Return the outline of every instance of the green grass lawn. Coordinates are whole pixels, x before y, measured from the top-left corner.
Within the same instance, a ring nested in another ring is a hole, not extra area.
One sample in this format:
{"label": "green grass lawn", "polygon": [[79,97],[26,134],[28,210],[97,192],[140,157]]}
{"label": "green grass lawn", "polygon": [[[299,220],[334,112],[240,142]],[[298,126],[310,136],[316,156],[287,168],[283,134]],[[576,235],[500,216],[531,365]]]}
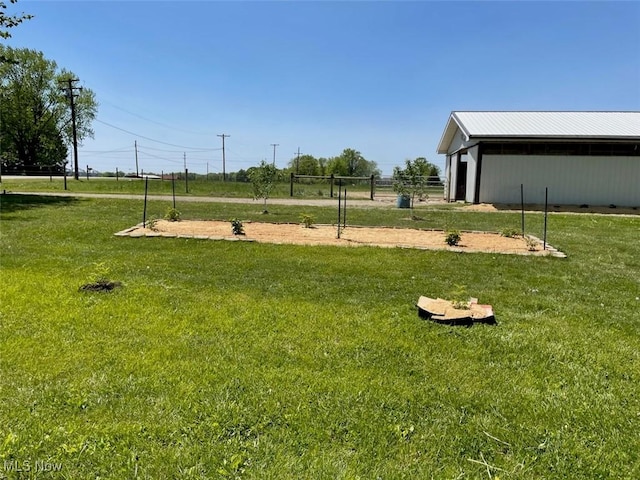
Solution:
{"label": "green grass lawn", "polygon": [[[554,214],[549,217],[549,243],[568,254],[567,259],[374,248],[312,247],[185,239],[119,238],[112,234],[142,221],[141,201],[6,195],[0,198],[0,478],[303,478],[520,478],[639,478],[640,470],[640,217]],[[519,213],[468,213],[421,208],[419,221],[407,220],[407,210],[349,209],[349,224],[493,230],[520,226]],[[499,325],[456,329],[418,319],[415,304],[420,295],[447,297],[460,288],[494,307]],[[189,203],[185,198],[178,206],[184,218],[239,219],[297,222],[302,212],[314,215],[319,223],[333,223],[336,209],[272,205],[265,216],[254,205]],[[110,293],[80,293],[77,288],[104,273],[124,286]],[[541,237],[542,215],[527,214],[528,231]],[[149,215],[163,216],[167,202],[150,202]],[[35,472],[36,461],[62,467],[60,472]]]}
{"label": "green grass lawn", "polygon": [[[173,183],[169,180],[152,179],[148,181],[148,193],[153,195],[162,194],[171,195],[175,189],[176,196],[198,196],[233,197],[251,198],[253,194],[253,188],[251,183],[214,181],[201,178],[197,180],[177,180]],[[122,178],[118,180],[114,178],[96,178],[92,177],[88,180],[82,176],[78,181],[68,176],[67,183],[67,191],[82,193],[101,193],[144,194],[145,182],[139,179]],[[65,192],[63,178],[35,177],[25,177],[24,179],[4,178],[0,184],[0,190],[26,192]],[[294,183],[294,197],[329,198],[331,193],[330,182],[312,182],[307,179]],[[291,193],[290,183],[287,181],[276,184],[271,194],[271,198],[289,198]],[[370,188],[369,183],[364,181],[354,185],[348,185],[348,191],[362,195],[369,196]],[[443,188],[432,188],[429,193],[436,197],[443,197]],[[391,192],[391,188],[381,188],[379,192],[387,194]],[[338,192],[338,184],[336,180],[333,192],[337,198]]]}

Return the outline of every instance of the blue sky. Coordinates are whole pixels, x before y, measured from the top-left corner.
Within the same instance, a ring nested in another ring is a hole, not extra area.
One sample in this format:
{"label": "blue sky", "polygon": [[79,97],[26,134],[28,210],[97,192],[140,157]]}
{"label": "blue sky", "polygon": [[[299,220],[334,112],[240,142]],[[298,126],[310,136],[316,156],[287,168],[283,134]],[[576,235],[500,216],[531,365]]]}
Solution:
{"label": "blue sky", "polygon": [[134,140],[139,143],[139,165],[145,171],[180,171],[186,154],[188,170],[202,173],[222,171],[221,134],[231,135],[225,140],[227,172],[256,165],[262,160],[272,161],[275,142],[277,166],[284,167],[299,151],[319,157],[338,156],[344,148],[355,148],[387,174],[406,159],[424,156],[441,167],[445,159],[434,153],[451,110],[640,110],[640,2],[520,2],[412,1],[340,2],[89,1],[20,1],[7,10],[34,14],[33,19],[13,29],[8,45],[38,50],[79,77],[81,85],[93,89],[100,104],[93,139],[86,139],[79,153],[79,163],[103,171],[135,171]]}

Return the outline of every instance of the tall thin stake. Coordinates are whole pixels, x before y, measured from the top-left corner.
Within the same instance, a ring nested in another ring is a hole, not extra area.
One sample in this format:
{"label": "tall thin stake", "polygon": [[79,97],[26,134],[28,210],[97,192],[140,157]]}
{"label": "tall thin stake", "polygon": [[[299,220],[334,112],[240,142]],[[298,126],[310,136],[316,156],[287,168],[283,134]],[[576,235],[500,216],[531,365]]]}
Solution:
{"label": "tall thin stake", "polygon": [[148,182],[148,177],[146,177],[145,180],[145,188],[144,199],[143,218],[143,228],[146,228],[146,222],[147,202]]}
{"label": "tall thin stake", "polygon": [[343,229],[346,228],[346,222],[347,202],[347,190],[345,187],[344,192],[344,198],[343,217]]}
{"label": "tall thin stake", "polygon": [[341,179],[340,182],[338,200],[338,211],[337,232],[337,237],[339,240],[340,236],[341,224],[342,219],[341,214],[341,206],[342,202],[341,195]]}
{"label": "tall thin stake", "polygon": [[547,234],[547,227],[548,205],[548,187],[545,187],[545,199],[544,218],[544,222],[543,243],[543,250],[546,250]]}
{"label": "tall thin stake", "polygon": [[523,184],[521,184],[521,190],[520,188],[521,198],[521,221],[522,235],[524,238],[525,234],[525,222],[524,205],[524,201]]}
{"label": "tall thin stake", "polygon": [[173,205],[174,210],[176,207],[175,187],[175,176],[173,172],[172,173],[172,187]]}

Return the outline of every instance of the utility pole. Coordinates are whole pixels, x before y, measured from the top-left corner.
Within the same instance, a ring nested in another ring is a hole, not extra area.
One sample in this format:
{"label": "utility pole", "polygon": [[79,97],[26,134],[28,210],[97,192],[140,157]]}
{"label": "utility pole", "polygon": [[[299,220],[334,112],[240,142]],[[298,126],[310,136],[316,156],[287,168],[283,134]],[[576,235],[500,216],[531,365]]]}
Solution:
{"label": "utility pole", "polygon": [[299,162],[300,152],[300,148],[299,146],[297,151],[296,166],[296,175],[298,175],[299,169]]}
{"label": "utility pole", "polygon": [[75,106],[75,98],[80,94],[74,91],[82,91],[82,87],[77,87],[73,84],[80,80],[76,78],[69,78],[63,83],[66,83],[65,88],[67,97],[70,103],[72,120],[73,149],[74,153],[74,177],[77,181],[79,178],[79,169],[77,145],[76,113]]}
{"label": "utility pole", "polygon": [[138,153],[137,144],[137,140],[135,141],[134,142],[135,155],[136,169],[136,177],[140,176],[139,175],[138,164]]}
{"label": "utility pole", "polygon": [[225,159],[225,143],[224,141],[226,137],[230,137],[230,135],[222,134],[217,135],[217,136],[222,138],[222,159],[223,161],[222,166],[222,170],[223,182],[226,181]]}
{"label": "utility pole", "polygon": [[271,144],[272,147],[273,145],[273,164],[275,167],[276,159],[276,147],[280,145],[278,144]]}

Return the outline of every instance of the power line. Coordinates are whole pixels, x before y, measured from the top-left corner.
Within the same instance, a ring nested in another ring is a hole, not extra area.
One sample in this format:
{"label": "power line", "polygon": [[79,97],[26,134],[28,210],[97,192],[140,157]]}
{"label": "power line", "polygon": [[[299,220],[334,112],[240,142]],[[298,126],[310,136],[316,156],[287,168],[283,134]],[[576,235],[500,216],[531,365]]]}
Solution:
{"label": "power line", "polygon": [[[108,123],[97,119],[94,120],[99,123],[100,123],[115,129],[122,131],[131,135],[146,139],[153,142],[184,149],[192,150],[200,150],[205,151],[210,149],[205,149],[201,147],[192,147],[165,142],[148,137],[139,134],[114,125]],[[215,150],[214,148],[209,150]]]}
{"label": "power line", "polygon": [[[140,154],[157,159],[172,163],[181,164],[183,164],[183,160],[174,160],[147,152],[143,150],[138,150]],[[199,161],[194,161],[190,159],[190,164],[200,165],[204,165],[208,162],[203,160]]]}
{"label": "power line", "polygon": [[186,130],[160,122],[156,121],[133,112],[117,105],[111,102],[104,100],[100,100],[104,103],[106,103],[117,109],[136,117],[154,124],[167,128],[185,133],[188,133],[196,135],[205,135],[205,133]]}
{"label": "power line", "polygon": [[96,155],[106,154],[111,153],[128,153],[131,151],[130,147],[121,147],[123,148],[108,150],[90,150],[82,149],[83,153],[90,153]]}
{"label": "power line", "polygon": [[[143,147],[151,150],[167,152],[172,153],[182,153],[184,152],[183,148],[182,150],[174,150],[162,149],[153,147],[146,145]],[[197,149],[193,148],[195,149],[190,149],[189,153],[201,153],[215,151],[220,151],[221,149],[222,148],[201,149]]]}

